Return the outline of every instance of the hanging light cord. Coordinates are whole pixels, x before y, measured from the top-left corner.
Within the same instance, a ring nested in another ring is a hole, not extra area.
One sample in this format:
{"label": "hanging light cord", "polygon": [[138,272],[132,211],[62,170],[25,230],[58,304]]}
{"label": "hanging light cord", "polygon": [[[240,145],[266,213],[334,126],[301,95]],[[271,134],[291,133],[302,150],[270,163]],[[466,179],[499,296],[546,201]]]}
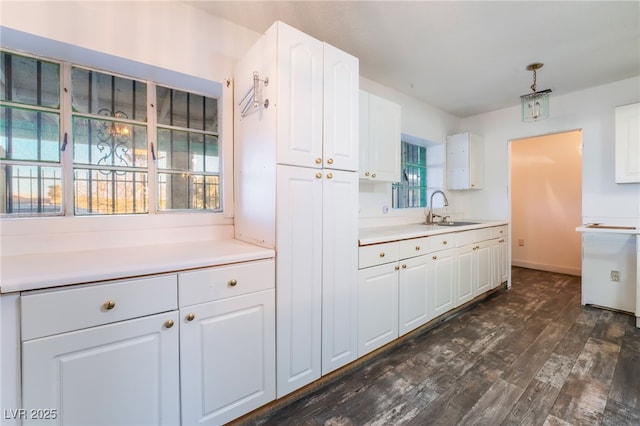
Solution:
{"label": "hanging light cord", "polygon": [[533,69],[533,84],[530,86],[533,92],[535,93],[536,91],[536,69]]}

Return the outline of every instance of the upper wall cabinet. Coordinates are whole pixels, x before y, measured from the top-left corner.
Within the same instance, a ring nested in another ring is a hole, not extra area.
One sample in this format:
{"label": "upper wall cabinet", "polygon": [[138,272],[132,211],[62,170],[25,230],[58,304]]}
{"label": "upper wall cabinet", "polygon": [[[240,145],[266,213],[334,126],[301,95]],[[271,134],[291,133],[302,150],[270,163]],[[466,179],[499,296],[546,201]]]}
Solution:
{"label": "upper wall cabinet", "polygon": [[446,152],[447,164],[447,189],[452,190],[458,190],[481,189],[483,186],[483,166],[484,162],[483,153],[483,141],[481,137],[471,133],[467,132],[450,136],[447,136]]}
{"label": "upper wall cabinet", "polygon": [[360,91],[360,179],[384,182],[400,182],[400,177],[401,127],[401,109],[399,105],[364,91]]}
{"label": "upper wall cabinet", "polygon": [[279,110],[277,128],[278,152],[278,164],[357,171],[358,166],[358,108],[359,64],[358,59],[328,44],[317,40],[283,23],[278,23],[269,31],[277,33],[277,101],[275,107]]}
{"label": "upper wall cabinet", "polygon": [[615,183],[636,183],[640,182],[640,103],[631,104],[629,105],[615,107]]}

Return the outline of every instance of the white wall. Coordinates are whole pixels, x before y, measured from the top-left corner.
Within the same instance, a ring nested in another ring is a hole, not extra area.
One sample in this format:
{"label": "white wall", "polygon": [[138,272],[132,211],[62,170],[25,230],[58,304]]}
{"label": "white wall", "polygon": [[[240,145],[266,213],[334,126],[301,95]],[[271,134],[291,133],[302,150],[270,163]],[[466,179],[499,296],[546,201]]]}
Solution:
{"label": "white wall", "polygon": [[[258,34],[179,2],[103,1],[21,1],[5,0],[0,2],[1,23],[3,27],[25,33],[24,37],[15,37],[14,45],[7,45],[7,38],[1,40],[3,47],[27,50],[27,46],[48,50],[44,52],[28,51],[46,56],[52,45],[57,53],[49,54],[78,58],[80,65],[97,66],[93,63],[81,63],[84,57],[88,62],[107,57],[105,67],[109,66],[110,57],[116,57],[157,68],[183,74],[187,81],[198,79],[222,83],[221,135],[223,158],[223,178],[224,214],[173,214],[108,217],[63,217],[39,219],[2,219],[0,232],[2,256],[56,250],[78,250],[112,246],[124,243],[138,245],[206,239],[225,238],[233,234],[233,172],[233,114],[233,71],[236,62],[258,38]],[[55,43],[39,43],[33,36],[37,36]]]}
{"label": "white wall", "polygon": [[509,213],[509,197],[507,191],[509,179],[509,167],[508,146],[510,140],[580,129],[583,133],[583,192],[582,211],[583,221],[603,221],[611,223],[630,223],[638,225],[640,214],[640,184],[616,184],[614,179],[614,107],[640,101],[640,76],[561,96],[550,96],[550,118],[536,123],[522,123],[520,119],[520,107],[518,106],[471,117],[461,120],[460,129],[483,135],[485,147],[485,189],[475,192],[462,194],[454,200],[459,205],[464,205],[464,210],[488,218],[507,218]]}

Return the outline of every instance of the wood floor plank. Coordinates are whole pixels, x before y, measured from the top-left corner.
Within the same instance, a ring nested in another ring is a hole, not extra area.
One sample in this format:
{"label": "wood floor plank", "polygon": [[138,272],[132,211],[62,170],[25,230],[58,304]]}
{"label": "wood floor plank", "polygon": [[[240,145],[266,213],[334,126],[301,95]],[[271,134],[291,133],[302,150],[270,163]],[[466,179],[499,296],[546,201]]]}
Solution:
{"label": "wood floor plank", "polygon": [[428,330],[380,353],[346,373],[337,375],[320,388],[294,395],[285,407],[260,410],[233,423],[240,425],[325,425],[329,426],[348,425],[456,425],[460,424],[505,425],[597,425],[640,426],[640,332],[632,316],[580,304],[580,277],[518,268],[512,268],[512,289],[504,290]]}
{"label": "wood floor plank", "polygon": [[542,425],[545,421],[561,389],[556,387],[550,382],[543,382],[536,379],[532,381],[505,418],[502,424],[506,426],[535,425]]}
{"label": "wood floor plank", "polygon": [[506,418],[514,404],[519,400],[524,390],[500,378],[493,383],[493,384],[482,396],[460,421],[460,425],[499,425]]}

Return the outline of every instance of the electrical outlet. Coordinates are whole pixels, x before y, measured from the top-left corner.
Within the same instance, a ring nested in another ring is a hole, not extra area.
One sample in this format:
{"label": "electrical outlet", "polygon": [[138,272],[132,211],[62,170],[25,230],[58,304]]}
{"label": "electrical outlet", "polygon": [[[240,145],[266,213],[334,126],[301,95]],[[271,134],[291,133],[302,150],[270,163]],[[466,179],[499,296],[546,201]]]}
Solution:
{"label": "electrical outlet", "polygon": [[524,246],[525,244],[524,239],[518,239],[518,246]]}
{"label": "electrical outlet", "polygon": [[616,282],[618,282],[620,279],[620,275],[619,271],[613,270],[611,270],[610,273],[610,280]]}

